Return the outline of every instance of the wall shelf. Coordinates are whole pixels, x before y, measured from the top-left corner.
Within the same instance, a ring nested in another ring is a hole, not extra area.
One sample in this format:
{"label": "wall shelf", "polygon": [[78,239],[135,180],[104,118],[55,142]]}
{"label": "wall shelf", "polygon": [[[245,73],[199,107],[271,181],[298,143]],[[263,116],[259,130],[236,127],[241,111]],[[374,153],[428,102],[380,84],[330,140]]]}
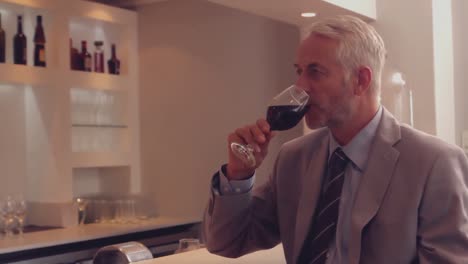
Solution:
{"label": "wall shelf", "polygon": [[2,63],[0,66],[0,82],[3,84],[20,85],[33,86],[31,87],[39,86],[46,87],[50,85],[52,81],[59,76],[63,75],[63,71],[60,70],[41,67],[37,67],[25,65],[10,64],[6,63]]}
{"label": "wall shelf", "polygon": [[0,83],[4,84],[21,85],[26,85],[34,87],[38,86],[43,87],[49,87],[57,85],[58,82],[63,83],[67,86],[75,88],[79,88],[105,90],[128,90],[129,84],[130,82],[128,77],[121,75],[114,75],[103,73],[87,72],[75,71],[64,69],[60,69],[49,67],[38,67],[26,65],[21,65],[5,63],[0,63]]}
{"label": "wall shelf", "polygon": [[72,127],[78,127],[101,128],[128,128],[128,126],[127,125],[111,124],[72,124]]}
{"label": "wall shelf", "polygon": [[86,72],[82,71],[68,70],[65,75],[74,88],[81,88],[109,90],[128,90],[131,82],[127,76],[123,75],[113,75],[105,73]]}
{"label": "wall shelf", "polygon": [[[13,178],[8,178],[8,186],[0,187],[0,193],[5,192],[23,193],[29,201],[46,206],[55,205],[58,209],[56,216],[32,214],[27,217],[30,224],[58,226],[76,225],[75,211],[70,201],[91,189],[101,192],[106,191],[89,180],[102,172],[99,168],[106,168],[105,173],[110,178],[116,175],[125,179],[128,194],[137,194],[141,192],[138,87],[138,21],[136,12],[82,0],[0,0],[0,11],[2,15],[2,25],[6,32],[6,63],[0,64],[0,97],[2,101],[0,119],[10,124],[0,144],[12,147],[0,149],[0,166],[7,168],[4,172]],[[110,43],[117,44],[117,55],[121,63],[121,75],[108,74],[107,66],[104,73],[76,71],[70,69],[70,37],[74,42],[74,47],[78,49],[82,40],[88,41],[88,52],[94,53],[93,41],[104,40],[104,58],[106,63],[110,53]],[[46,39],[46,54],[47,68],[31,66],[34,46],[33,39],[37,15],[42,15]],[[16,15],[23,15],[23,29],[27,39],[27,65],[12,65],[13,56],[12,39],[16,32]],[[78,170],[80,174],[93,170],[89,177],[74,177]],[[102,186],[110,186],[114,182],[104,182]]]}
{"label": "wall shelf", "polygon": [[131,156],[127,153],[103,152],[85,152],[81,153],[72,153],[72,168],[90,168],[111,167],[130,166],[131,162],[129,158]]}

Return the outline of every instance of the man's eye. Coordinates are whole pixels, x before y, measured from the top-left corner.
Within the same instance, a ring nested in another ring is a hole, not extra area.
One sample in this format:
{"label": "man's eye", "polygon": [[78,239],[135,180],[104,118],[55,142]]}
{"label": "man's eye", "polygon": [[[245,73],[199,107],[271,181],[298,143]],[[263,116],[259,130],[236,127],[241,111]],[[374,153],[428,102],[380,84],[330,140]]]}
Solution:
{"label": "man's eye", "polygon": [[307,69],[307,71],[308,75],[313,76],[320,74],[320,71],[316,68],[311,68]]}
{"label": "man's eye", "polygon": [[296,73],[299,77],[301,75],[303,71],[300,69],[296,69]]}

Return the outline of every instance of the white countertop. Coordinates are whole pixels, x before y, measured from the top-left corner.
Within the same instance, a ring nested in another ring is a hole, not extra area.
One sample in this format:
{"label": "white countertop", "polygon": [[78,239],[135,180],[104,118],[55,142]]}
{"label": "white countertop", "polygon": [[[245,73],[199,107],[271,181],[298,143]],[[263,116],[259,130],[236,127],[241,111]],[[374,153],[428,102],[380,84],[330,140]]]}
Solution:
{"label": "white countertop", "polygon": [[272,249],[259,251],[246,255],[236,259],[226,258],[209,253],[206,249],[200,249],[159,258],[138,262],[138,264],[175,264],[173,263],[182,264],[286,264],[282,245],[280,244]]}
{"label": "white countertop", "polygon": [[176,218],[166,217],[156,217],[158,218],[149,219],[137,224],[87,224],[83,226],[76,226],[43,231],[32,232],[24,234],[22,237],[16,236],[9,238],[4,238],[0,239],[0,254],[2,254],[31,249],[53,246],[78,242],[126,234],[151,230],[161,228],[200,222],[199,219]]}

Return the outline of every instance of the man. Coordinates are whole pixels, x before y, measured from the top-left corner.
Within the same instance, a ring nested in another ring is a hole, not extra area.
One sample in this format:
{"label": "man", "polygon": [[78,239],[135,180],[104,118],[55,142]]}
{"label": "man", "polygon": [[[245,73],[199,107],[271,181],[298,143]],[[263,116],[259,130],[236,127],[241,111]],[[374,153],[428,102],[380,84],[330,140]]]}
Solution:
{"label": "man", "polygon": [[[349,16],[341,16],[317,22],[312,28],[310,34],[299,46],[295,67],[298,75],[296,83],[310,95],[310,109],[304,118],[308,126],[315,131],[285,144],[279,153],[269,181],[251,191],[255,169],[247,167],[229,152],[229,161],[213,178],[212,195],[204,218],[204,233],[207,247],[211,252],[229,257],[237,257],[256,250],[270,248],[282,242],[287,263],[368,263],[372,264],[421,263],[468,263],[468,162],[461,149],[398,122],[379,102],[382,70],[385,58],[385,49],[382,39],[373,28],[357,18]],[[247,143],[255,147],[257,166],[261,164],[273,135],[263,118],[255,123],[238,129],[227,138],[229,142]]]}

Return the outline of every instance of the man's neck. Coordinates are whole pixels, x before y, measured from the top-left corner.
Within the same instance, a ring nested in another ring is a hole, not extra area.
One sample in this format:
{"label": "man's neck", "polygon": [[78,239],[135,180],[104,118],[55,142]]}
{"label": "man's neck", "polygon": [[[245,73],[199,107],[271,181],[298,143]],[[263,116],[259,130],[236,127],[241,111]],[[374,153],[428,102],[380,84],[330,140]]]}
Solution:
{"label": "man's neck", "polygon": [[[368,123],[372,120],[379,109],[380,105],[376,104],[377,105],[370,107],[367,111],[360,112],[360,110],[356,111],[357,115],[351,118],[338,126],[334,127],[330,127],[331,132],[338,143],[342,146],[344,146],[350,142]],[[367,114],[361,114],[365,112]]]}

